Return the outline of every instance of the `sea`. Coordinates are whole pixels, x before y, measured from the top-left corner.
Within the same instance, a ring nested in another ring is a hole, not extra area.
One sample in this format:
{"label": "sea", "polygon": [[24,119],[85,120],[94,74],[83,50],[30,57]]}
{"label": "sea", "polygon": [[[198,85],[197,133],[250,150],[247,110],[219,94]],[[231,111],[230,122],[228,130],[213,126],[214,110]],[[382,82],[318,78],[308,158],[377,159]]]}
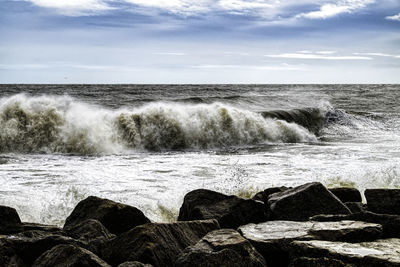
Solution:
{"label": "sea", "polygon": [[248,197],[266,188],[274,186],[295,186],[314,181],[318,181],[329,187],[344,186],[357,188],[362,191],[368,188],[400,188],[400,85],[356,85],[188,85],[100,85],[96,84],[34,85],[26,84],[22,85],[2,84],[0,90],[0,204],[16,208],[23,221],[61,225],[77,203],[87,197],[93,195],[132,205],[140,209],[153,221],[164,222],[175,220],[185,194],[194,189],[205,188],[225,193]]}

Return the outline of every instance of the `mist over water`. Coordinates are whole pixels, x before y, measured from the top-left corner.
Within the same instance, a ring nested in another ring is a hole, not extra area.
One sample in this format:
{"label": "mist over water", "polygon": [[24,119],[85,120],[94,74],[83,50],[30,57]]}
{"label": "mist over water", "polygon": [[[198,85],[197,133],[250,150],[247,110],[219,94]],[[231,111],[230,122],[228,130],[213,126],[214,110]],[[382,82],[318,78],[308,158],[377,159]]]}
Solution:
{"label": "mist over water", "polygon": [[379,187],[400,188],[400,108],[397,102],[400,97],[400,86],[392,85],[148,85],[0,85],[0,108],[0,204],[16,207],[24,221],[61,224],[78,201],[90,195],[96,195],[133,205],[141,209],[151,218],[158,221],[168,220],[180,207],[184,194],[196,188],[207,188],[230,194],[249,193],[271,186],[292,186],[311,181],[320,181],[329,186],[354,186],[361,189]]}

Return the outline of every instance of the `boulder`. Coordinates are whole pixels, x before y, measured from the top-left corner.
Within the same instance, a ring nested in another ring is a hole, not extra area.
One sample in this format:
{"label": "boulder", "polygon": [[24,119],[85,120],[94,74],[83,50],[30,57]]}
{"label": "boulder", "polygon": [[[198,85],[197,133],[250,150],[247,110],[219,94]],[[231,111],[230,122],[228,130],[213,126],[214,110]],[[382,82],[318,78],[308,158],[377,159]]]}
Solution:
{"label": "boulder", "polygon": [[11,267],[26,267],[29,265],[26,265],[22,259],[17,253],[14,247],[10,246],[7,242],[4,242],[1,237],[0,242],[0,266]]}
{"label": "boulder", "polygon": [[333,267],[355,267],[355,265],[350,264],[346,264],[341,261],[336,259],[326,258],[317,258],[302,257],[298,258],[292,259],[290,264],[288,265],[291,267],[322,267],[326,266]]}
{"label": "boulder", "polygon": [[368,189],[364,192],[367,202],[368,210],[376,213],[387,214],[391,214],[400,215],[400,189]]}
{"label": "boulder", "polygon": [[105,242],[116,236],[110,233],[98,220],[89,219],[82,222],[67,229],[66,232],[69,236],[73,238],[81,241],[87,244],[87,249],[96,254],[98,254],[101,248]]}
{"label": "boulder", "polygon": [[349,210],[353,213],[356,213],[366,211],[367,209],[366,205],[360,202],[345,202],[346,207],[350,209]]}
{"label": "boulder", "polygon": [[290,246],[290,254],[292,259],[302,257],[335,259],[344,263],[360,267],[369,267],[384,266],[389,267],[400,266],[400,239],[383,239],[372,242],[349,243],[326,241],[317,240],[305,241],[294,241]]}
{"label": "boulder", "polygon": [[320,183],[316,182],[314,183],[310,183],[281,192],[270,195],[268,199],[268,204],[272,212],[272,218],[276,220],[306,221],[312,216],[320,214],[350,214],[351,212],[343,203]]}
{"label": "boulder", "polygon": [[43,253],[57,245],[62,244],[83,245],[82,243],[69,237],[54,234],[42,231],[33,230],[19,233],[14,235],[0,237],[0,241],[2,249],[5,249],[15,254],[19,258],[27,265],[30,266],[34,261],[38,257]]}
{"label": "boulder", "polygon": [[22,224],[19,216],[16,210],[13,208],[5,206],[0,206],[0,234],[9,234],[18,232],[22,231]]}
{"label": "boulder", "polygon": [[349,242],[355,242],[378,239],[381,235],[382,231],[381,225],[368,223],[351,221],[327,222],[313,222],[309,221],[305,222],[289,221],[270,221],[265,223],[255,224],[250,224],[240,227],[239,230],[245,238],[249,240],[258,251],[266,260],[268,266],[287,266],[289,263],[289,253],[290,243],[297,240],[308,240],[319,239],[335,241],[339,240]]}
{"label": "boulder", "polygon": [[383,230],[382,234],[383,238],[400,238],[400,216],[398,215],[378,214],[370,212],[361,212],[348,215],[321,215],[313,216],[310,220],[317,221],[330,221],[353,220],[379,224],[382,225]]}
{"label": "boulder", "polygon": [[144,264],[140,262],[136,261],[132,261],[128,262],[125,262],[117,266],[120,267],[154,267],[150,264]]}
{"label": "boulder", "polygon": [[44,253],[33,263],[32,267],[55,267],[53,266],[62,267],[72,267],[76,266],[83,267],[112,267],[97,256],[91,252],[87,250],[77,246],[71,245],[58,245]]}
{"label": "boulder", "polygon": [[138,226],[114,238],[106,243],[102,251],[102,258],[114,266],[127,261],[137,261],[154,265],[155,266],[171,266],[175,261],[178,255],[187,247],[195,244],[205,235],[209,232],[220,228],[216,220],[204,220],[202,221],[192,221],[172,223],[151,223]]}
{"label": "boulder", "polygon": [[258,267],[267,266],[264,259],[255,249],[250,242],[241,236],[237,231],[230,229],[223,229],[219,230],[216,230],[209,233],[200,240],[196,245],[186,248],[184,252],[179,257],[175,263],[176,267],[208,266],[231,266],[240,267],[245,266],[252,267],[260,266]]}
{"label": "boulder", "polygon": [[140,210],[134,207],[109,200],[91,196],[81,201],[80,201],[66,220],[64,227],[65,232],[66,231],[88,219],[94,219],[100,221],[108,230],[110,232],[117,235],[127,231],[141,224],[149,223],[150,221]]}
{"label": "boulder", "polygon": [[283,186],[281,187],[276,187],[268,188],[256,194],[252,199],[255,200],[261,201],[265,203],[268,201],[268,198],[271,194],[279,192],[282,192],[290,188]]}
{"label": "boulder", "polygon": [[23,232],[28,231],[32,231],[34,230],[39,231],[46,232],[59,235],[66,235],[66,234],[62,229],[57,226],[53,225],[48,225],[35,223],[31,223],[23,222],[22,224]]}
{"label": "boulder", "polygon": [[343,202],[362,202],[362,199],[360,191],[358,189],[354,188],[338,187],[340,188],[330,188],[329,191],[331,192],[338,198]]}
{"label": "boulder", "polygon": [[222,228],[230,228],[235,229],[241,225],[249,223],[256,223],[266,221],[267,217],[265,206],[262,202],[249,199],[243,199],[236,196],[229,196],[209,190],[204,189],[200,189],[189,192],[184,198],[184,201],[179,213],[178,221],[203,220],[212,219],[216,219]]}

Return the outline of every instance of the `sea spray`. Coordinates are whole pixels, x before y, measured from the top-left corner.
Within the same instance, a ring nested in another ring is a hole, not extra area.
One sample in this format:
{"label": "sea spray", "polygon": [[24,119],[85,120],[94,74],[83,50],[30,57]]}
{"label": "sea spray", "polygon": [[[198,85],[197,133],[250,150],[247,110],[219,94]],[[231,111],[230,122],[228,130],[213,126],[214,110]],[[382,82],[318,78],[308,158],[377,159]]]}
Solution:
{"label": "sea spray", "polygon": [[208,104],[184,104],[156,102],[136,108],[111,110],[98,106],[86,104],[67,96],[46,96],[34,97],[21,94],[0,99],[0,152],[57,153],[89,154],[102,153],[122,153],[130,149],[155,151],[166,150],[224,148],[234,146],[242,146],[266,143],[274,143],[285,142],[289,143],[318,141],[316,136],[297,124],[270,118],[263,118],[262,114],[236,108],[218,103]]}

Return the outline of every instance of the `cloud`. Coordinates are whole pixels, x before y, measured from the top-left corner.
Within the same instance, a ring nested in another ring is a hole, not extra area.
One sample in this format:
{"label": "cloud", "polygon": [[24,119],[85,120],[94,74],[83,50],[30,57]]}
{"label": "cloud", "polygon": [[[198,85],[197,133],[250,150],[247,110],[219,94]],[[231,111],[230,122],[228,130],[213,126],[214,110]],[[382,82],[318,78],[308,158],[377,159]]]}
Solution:
{"label": "cloud", "polygon": [[299,59],[311,59],[330,60],[372,60],[372,58],[371,57],[361,56],[332,56],[320,54],[299,53],[282,53],[284,54],[269,55],[265,55],[266,57],[277,58]]}
{"label": "cloud", "polygon": [[307,69],[305,65],[304,64],[298,65],[292,65],[285,63],[283,63],[279,65],[251,65],[229,64],[213,64],[197,65],[191,66],[192,68],[205,69],[236,69],[251,70],[255,70],[276,71],[306,71]]}
{"label": "cloud", "polygon": [[352,53],[355,55],[370,56],[387,57],[396,58],[400,58],[400,55],[396,55],[384,53],[376,52],[369,52],[367,53]]}
{"label": "cloud", "polygon": [[76,16],[91,15],[101,12],[114,9],[114,8],[110,6],[103,0],[28,0],[38,6],[47,8],[54,9],[58,12],[64,15],[72,16]]}
{"label": "cloud", "polygon": [[400,21],[400,12],[399,14],[391,16],[384,17],[388,20],[399,21]]}
{"label": "cloud", "polygon": [[159,52],[157,53],[152,53],[155,55],[159,55],[174,56],[183,56],[187,55],[186,53],[178,52]]}
{"label": "cloud", "polygon": [[343,0],[333,4],[331,3],[327,3],[322,5],[319,10],[299,14],[295,17],[301,18],[316,19],[325,19],[336,16],[343,13],[352,13],[359,9],[361,9],[374,2],[374,0]]}

